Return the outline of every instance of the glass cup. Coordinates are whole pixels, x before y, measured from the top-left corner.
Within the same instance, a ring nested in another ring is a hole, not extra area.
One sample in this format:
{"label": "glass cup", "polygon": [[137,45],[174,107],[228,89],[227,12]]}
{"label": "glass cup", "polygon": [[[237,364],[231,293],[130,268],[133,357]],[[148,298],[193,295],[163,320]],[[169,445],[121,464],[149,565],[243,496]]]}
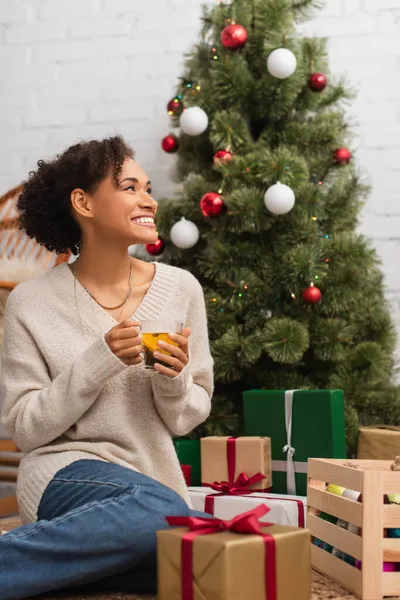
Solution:
{"label": "glass cup", "polygon": [[141,322],[140,331],[140,335],[144,351],[144,364],[146,369],[154,369],[154,364],[158,363],[171,368],[171,366],[159,359],[156,359],[153,354],[156,351],[162,354],[169,355],[171,354],[160,347],[157,342],[161,341],[175,346],[179,345],[168,337],[170,333],[181,334],[183,329],[183,323],[171,320],[150,320]]}

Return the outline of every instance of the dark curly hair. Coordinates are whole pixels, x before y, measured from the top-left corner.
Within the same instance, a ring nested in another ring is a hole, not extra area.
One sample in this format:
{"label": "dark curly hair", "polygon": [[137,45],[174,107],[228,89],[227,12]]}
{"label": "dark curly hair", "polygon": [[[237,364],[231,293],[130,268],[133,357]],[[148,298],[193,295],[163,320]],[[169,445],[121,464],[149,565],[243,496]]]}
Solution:
{"label": "dark curly hair", "polygon": [[134,157],[134,151],[119,135],[98,141],[83,142],[72,146],[49,163],[42,160],[38,161],[38,170],[30,173],[17,202],[17,209],[19,213],[19,226],[27,235],[52,252],[59,254],[66,253],[71,250],[74,255],[79,254],[81,239],[81,228],[73,217],[70,195],[75,188],[80,188],[89,193],[93,192],[111,172],[116,183],[125,159]]}

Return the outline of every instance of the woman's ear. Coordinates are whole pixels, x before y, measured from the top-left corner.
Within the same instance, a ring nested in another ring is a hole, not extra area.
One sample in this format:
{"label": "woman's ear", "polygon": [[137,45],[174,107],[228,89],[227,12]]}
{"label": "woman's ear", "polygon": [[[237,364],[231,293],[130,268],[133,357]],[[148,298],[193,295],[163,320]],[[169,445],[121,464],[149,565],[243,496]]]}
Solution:
{"label": "woman's ear", "polygon": [[71,193],[71,203],[73,210],[77,216],[80,216],[86,218],[90,218],[93,216],[92,211],[92,205],[90,197],[80,188],[75,188]]}

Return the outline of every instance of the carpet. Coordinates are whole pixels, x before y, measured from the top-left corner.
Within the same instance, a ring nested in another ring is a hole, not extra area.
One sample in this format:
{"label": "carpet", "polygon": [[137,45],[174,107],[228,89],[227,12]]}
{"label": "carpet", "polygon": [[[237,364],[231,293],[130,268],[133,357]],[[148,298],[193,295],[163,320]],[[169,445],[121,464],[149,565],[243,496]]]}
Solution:
{"label": "carpet", "polygon": [[[315,571],[312,571],[311,594],[311,600],[356,600],[355,596],[347,592],[340,586]],[[132,594],[110,593],[108,594],[90,593],[70,595],[72,594],[56,594],[41,596],[39,600],[156,600],[156,596],[140,596]]]}
{"label": "carpet", "polygon": [[[356,597],[345,590],[339,585],[322,575],[313,570],[311,571],[311,596],[310,600],[356,600]],[[73,592],[63,592],[48,594],[35,598],[35,600],[156,600],[156,596],[140,596],[133,594],[126,594],[117,592],[104,594],[96,592]],[[18,519],[0,519],[0,532],[10,530],[18,526]]]}

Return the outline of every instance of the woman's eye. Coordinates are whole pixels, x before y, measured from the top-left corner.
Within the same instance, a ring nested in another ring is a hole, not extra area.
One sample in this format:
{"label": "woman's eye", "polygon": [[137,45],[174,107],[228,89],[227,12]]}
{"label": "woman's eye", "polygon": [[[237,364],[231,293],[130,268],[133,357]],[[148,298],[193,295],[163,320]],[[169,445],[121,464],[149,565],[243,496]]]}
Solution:
{"label": "woman's eye", "polygon": [[151,196],[152,194],[152,189],[150,188],[149,187],[146,191],[147,194]]}
{"label": "woman's eye", "polygon": [[135,191],[135,186],[131,185],[132,186],[127,187],[125,191],[126,191],[130,190]]}

